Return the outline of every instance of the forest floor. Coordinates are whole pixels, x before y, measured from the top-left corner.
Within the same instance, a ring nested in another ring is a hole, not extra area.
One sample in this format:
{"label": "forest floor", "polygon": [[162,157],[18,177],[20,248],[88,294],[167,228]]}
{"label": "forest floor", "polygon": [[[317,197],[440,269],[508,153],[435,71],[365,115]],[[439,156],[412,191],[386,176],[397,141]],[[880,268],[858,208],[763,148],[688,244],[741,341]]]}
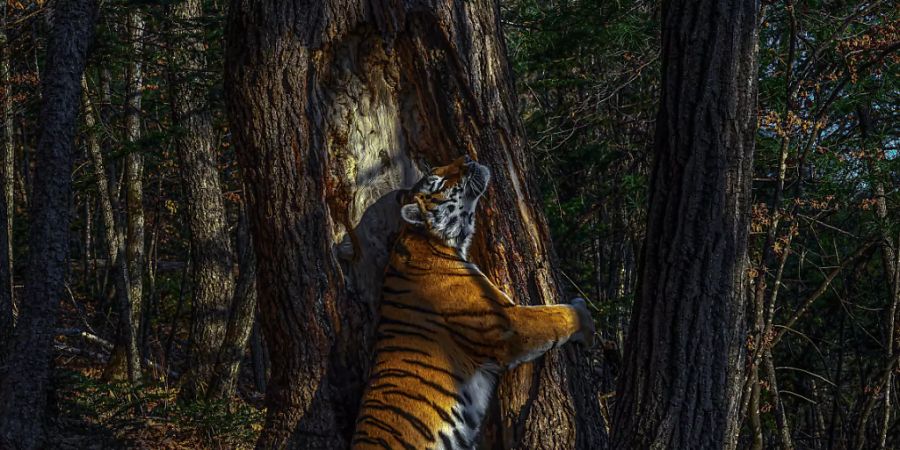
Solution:
{"label": "forest floor", "polygon": [[[176,399],[178,391],[177,382],[168,380],[157,373],[149,375],[142,385],[133,388],[128,383],[103,381],[102,374],[108,353],[100,346],[74,336],[61,336],[57,338],[54,369],[52,373],[53,394],[49,400],[48,448],[65,449],[214,449],[225,448],[229,449],[252,448],[262,427],[264,416],[262,397],[253,387],[251,375],[244,369],[238,389],[238,396],[227,402],[180,403]],[[91,314],[90,306],[64,302],[62,318],[83,317],[98,317]],[[64,318],[60,329],[84,329],[89,320],[65,322]]]}

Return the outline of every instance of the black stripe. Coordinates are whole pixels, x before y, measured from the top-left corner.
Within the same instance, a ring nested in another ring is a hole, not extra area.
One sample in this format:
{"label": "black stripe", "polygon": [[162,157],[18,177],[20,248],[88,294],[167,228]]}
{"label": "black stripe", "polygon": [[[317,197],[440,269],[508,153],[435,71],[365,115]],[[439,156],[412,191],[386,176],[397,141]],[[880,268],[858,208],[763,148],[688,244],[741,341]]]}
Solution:
{"label": "black stripe", "polygon": [[468,412],[464,411],[462,415],[463,415],[463,419],[466,424],[471,428],[474,430],[478,428],[480,426],[479,425],[475,419],[475,418],[471,416]]}
{"label": "black stripe", "polygon": [[[504,331],[509,328],[508,324],[498,324],[486,326],[481,326],[469,324],[459,321],[447,321],[452,325],[461,327],[477,332],[481,333],[485,333],[496,330]],[[466,317],[471,317],[469,316],[463,316]]]}
{"label": "black stripe", "polygon": [[443,443],[445,449],[453,449],[452,443],[448,436],[442,431],[440,433],[439,431],[439,436]]}
{"label": "black stripe", "polygon": [[414,281],[409,277],[416,274],[408,274],[404,273],[397,269],[392,265],[389,264],[385,271],[385,278],[391,277],[395,278],[399,278],[408,281]]}
{"label": "black stripe", "polygon": [[370,380],[373,381],[388,378],[412,378],[417,380],[424,386],[426,386],[444,395],[453,399],[458,402],[462,400],[461,396],[455,392],[449,390],[438,384],[428,380],[411,371],[395,368],[387,368],[379,370],[375,370]]}
{"label": "black stripe", "polygon": [[409,290],[403,289],[395,289],[385,285],[382,289],[383,293],[391,295],[400,295],[407,294],[413,291]]}
{"label": "black stripe", "polygon": [[465,422],[465,421],[463,417],[455,408],[451,408],[451,413],[454,417],[456,423],[460,423]]}
{"label": "black stripe", "polygon": [[451,423],[454,421],[448,413],[423,396],[414,394],[399,390],[390,390],[383,393],[385,395],[395,395],[423,403],[432,408],[437,413],[440,418],[446,422]]}
{"label": "black stripe", "polygon": [[408,347],[398,346],[386,346],[375,349],[377,353],[407,353],[418,354],[429,357],[431,356],[429,353],[416,349]]}
{"label": "black stripe", "polygon": [[431,328],[426,327],[418,324],[401,320],[392,319],[382,316],[379,322],[379,326],[384,325],[388,326],[393,325],[399,326],[406,327],[432,333],[436,331]]}
{"label": "black stripe", "polygon": [[468,449],[472,447],[470,443],[463,437],[459,429],[455,428],[453,431],[454,437],[460,448],[464,449]]}
{"label": "black stripe", "polygon": [[488,344],[484,344],[476,342],[447,325],[431,319],[426,319],[427,322],[443,328],[455,338],[463,342],[457,342],[457,344],[462,345],[468,349],[473,355],[486,358],[490,358],[489,355],[478,352],[474,350],[474,347],[492,347]]}
{"label": "black stripe", "polygon": [[371,391],[375,391],[380,389],[389,388],[399,388],[399,386],[395,384],[391,383],[381,383],[383,384],[374,385],[370,386],[369,389]]}
{"label": "black stripe", "polygon": [[463,383],[464,381],[462,377],[447,369],[436,366],[419,361],[410,359],[403,358],[405,359],[401,360],[405,363],[421,367],[439,372],[448,376],[460,383]]}
{"label": "black stripe", "polygon": [[432,337],[419,332],[411,331],[407,331],[391,328],[389,329],[383,329],[376,334],[376,340],[380,340],[384,338],[417,337],[425,340],[431,342],[436,342],[436,340]]}
{"label": "black stripe", "polygon": [[462,258],[455,254],[445,252],[437,249],[431,246],[431,251],[433,256],[437,256],[443,259],[451,260],[451,261],[467,263],[468,261]]}
{"label": "black stripe", "polygon": [[404,440],[401,433],[389,424],[369,414],[364,414],[359,417],[358,422],[362,423],[366,422],[389,433],[405,450],[418,450],[412,445],[405,440]]}
{"label": "black stripe", "polygon": [[370,414],[363,414],[357,420],[358,424],[368,424],[388,433],[393,437],[397,437],[402,434],[397,430],[385,422],[378,419]]}
{"label": "black stripe", "polygon": [[369,399],[364,402],[365,407],[391,412],[404,419],[411,424],[414,429],[430,442],[434,442],[435,438],[433,432],[420,420],[402,409],[374,399]]}
{"label": "black stripe", "polygon": [[507,313],[501,311],[497,311],[492,309],[483,309],[479,310],[468,310],[449,312],[444,312],[442,315],[446,317],[467,317],[490,316],[497,316],[503,319],[507,322],[509,321]]}
{"label": "black stripe", "polygon": [[[479,310],[468,310],[448,312],[438,312],[430,309],[384,299],[380,302],[384,306],[388,306],[399,309],[415,311],[425,314],[446,317],[466,317],[489,316],[497,316],[503,318],[507,322],[509,321],[505,313],[489,309]],[[488,331],[495,328],[502,327],[504,325],[494,325],[484,328],[476,328],[470,325],[465,326],[476,331]]]}
{"label": "black stripe", "polygon": [[394,308],[414,311],[426,314],[435,315],[440,315],[440,314],[432,310],[415,306],[382,299],[381,304],[383,306],[389,306]]}
{"label": "black stripe", "polygon": [[378,438],[366,437],[360,436],[353,439],[353,444],[362,443],[381,446],[383,448],[387,450],[392,450],[392,449],[383,438]]}

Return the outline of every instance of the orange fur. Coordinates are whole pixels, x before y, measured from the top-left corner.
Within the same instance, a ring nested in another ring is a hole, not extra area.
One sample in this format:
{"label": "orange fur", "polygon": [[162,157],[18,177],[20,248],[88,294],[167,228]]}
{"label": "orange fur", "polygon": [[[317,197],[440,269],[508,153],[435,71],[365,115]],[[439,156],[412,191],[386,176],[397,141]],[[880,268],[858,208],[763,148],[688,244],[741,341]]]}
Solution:
{"label": "orange fur", "polygon": [[[517,306],[474,265],[461,257],[459,249],[448,246],[427,229],[407,227],[398,239],[386,269],[374,361],[369,384],[363,398],[352,449],[469,449],[474,447],[478,429],[500,370],[531,360],[571,339],[590,340],[594,327],[584,305]],[[419,196],[418,201],[441,200],[441,195]],[[419,204],[426,209],[433,205]]]}

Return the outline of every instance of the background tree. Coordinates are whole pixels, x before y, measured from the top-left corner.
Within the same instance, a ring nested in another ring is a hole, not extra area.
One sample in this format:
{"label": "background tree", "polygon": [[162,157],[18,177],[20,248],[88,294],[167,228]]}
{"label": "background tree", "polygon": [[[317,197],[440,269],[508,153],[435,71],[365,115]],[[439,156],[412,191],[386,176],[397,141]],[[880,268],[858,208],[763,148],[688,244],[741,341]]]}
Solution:
{"label": "background tree", "polygon": [[634,305],[614,419],[613,443],[616,448],[724,448],[736,433],[743,360],[742,350],[745,315],[747,234],[749,230],[750,187],[755,134],[755,89],[758,7],[754,2],[670,2],[664,6],[662,14],[662,76],[660,108],[656,123],[655,152],[646,234],[639,271],[638,292]]}
{"label": "background tree", "polygon": [[107,378],[121,378],[125,373],[132,383],[141,377],[141,362],[139,344],[140,323],[143,304],[143,284],[145,261],[145,251],[143,179],[143,158],[137,145],[141,135],[141,104],[143,92],[143,44],[142,40],[145,24],[141,11],[132,11],[127,16],[126,28],[132,52],[132,59],[128,65],[126,74],[125,127],[124,140],[132,146],[127,151],[124,167],[125,213],[127,218],[124,235],[128,277],[128,296],[119,296],[124,302],[120,303],[119,328],[115,349],[107,367]]}
{"label": "background tree", "polygon": [[[173,123],[181,129],[176,141],[180,161],[180,170],[188,207],[187,211],[191,240],[194,286],[189,355],[186,380],[181,391],[184,398],[204,397],[214,379],[224,375],[216,373],[217,357],[225,339],[231,300],[234,294],[233,254],[214,148],[216,134],[206,99],[208,89],[202,84],[202,74],[208,69],[198,21],[203,17],[202,1],[188,0],[175,5],[173,12],[173,61],[171,71],[172,82]],[[222,391],[210,394],[214,397],[222,397]],[[252,324],[243,323],[247,332]],[[245,338],[241,348],[247,343]]]}
{"label": "background tree", "polygon": [[40,170],[36,171],[31,212],[30,246],[26,272],[26,286],[14,335],[5,350],[0,380],[0,447],[29,449],[41,447],[54,331],[59,302],[64,290],[68,248],[69,206],[72,185],[71,174],[74,158],[74,139],[81,96],[81,80],[94,27],[96,4],[90,0],[63,0],[56,3],[51,37],[47,53],[47,66],[42,86],[41,135],[36,151]]}
{"label": "background tree", "polygon": [[[396,221],[394,189],[416,178],[422,164],[441,164],[465,151],[491,164],[497,174],[508,174],[504,144],[527,189],[521,204],[506,197],[516,191],[510,177],[488,195],[478,229],[489,234],[482,245],[504,249],[505,254],[475,254],[483,267],[499,259],[496,278],[532,297],[545,278],[503,273],[506,267],[531,267],[531,247],[519,244],[529,236],[542,243],[545,235],[511,226],[515,239],[505,238],[507,213],[541,207],[560,259],[552,264],[563,297],[585,296],[593,307],[602,344],[574,360],[590,387],[584,391],[553,374],[556,361],[510,377],[539,390],[572,387],[575,413],[508,386],[492,408],[484,439],[495,448],[530,445],[530,431],[557,417],[591,424],[575,433],[613,431],[624,343],[637,286],[638,262],[644,239],[661,76],[660,2],[581,0],[501,0],[490,17],[481,2],[456,2],[441,14],[394,5],[332,15],[344,24],[309,50],[316,56],[309,111],[322,113],[312,125],[312,141],[324,159],[328,246],[342,280],[340,328],[334,328],[333,369],[336,419],[341,429],[350,427],[362,378],[360,361],[374,310],[379,260],[388,250],[383,236]],[[263,427],[264,395],[274,351],[252,331],[249,346],[243,342],[255,315],[253,257],[242,216],[246,203],[224,101],[226,2],[204,2],[183,21],[172,16],[197,2],[154,3],[111,0],[102,3],[84,77],[83,111],[75,135],[67,240],[70,256],[53,329],[44,447],[247,448],[257,442]],[[900,196],[898,137],[899,11],[892,2],[782,1],[765,2],[759,18],[758,105],[750,222],[745,380],[730,443],[739,448],[886,448],[899,440],[897,355],[898,323],[896,281]],[[26,262],[42,160],[36,150],[43,131],[41,83],[47,80],[55,3],[7,2],[0,52],[8,55],[8,80],[2,80],[3,137],[6,194],[12,182],[12,260]],[[184,185],[180,142],[192,136],[175,107],[186,100],[200,100],[195,116],[209,119],[208,153],[220,185],[226,235],[237,255],[235,295],[224,299],[214,324],[228,323],[210,384],[191,374],[191,330],[199,325],[194,293],[203,291],[190,254],[207,250],[190,231],[190,211],[197,210]],[[142,368],[140,383],[101,377],[117,339],[128,284],[126,164],[135,153],[143,161],[142,202],[145,225],[142,312],[134,324]],[[140,93],[140,138],[129,140],[127,125],[135,92]],[[18,300],[25,300],[26,263],[12,265],[10,281]],[[180,384],[209,385],[207,396],[178,400]],[[126,24],[135,13],[145,22],[137,42]],[[130,67],[136,60],[142,64],[142,83],[129,83]],[[555,424],[547,440],[571,435],[571,428]],[[507,133],[515,117],[522,117],[524,132]],[[189,71],[177,54],[199,63]],[[602,419],[584,413],[598,405]],[[510,71],[495,54],[510,56]],[[517,416],[513,397],[526,405]],[[517,89],[506,87],[513,72]]]}
{"label": "background tree", "polygon": [[2,170],[0,170],[0,185],[2,185],[2,199],[0,199],[0,223],[4,226],[6,233],[0,233],[0,354],[12,330],[14,321],[13,262],[13,227],[14,207],[13,188],[14,162],[13,121],[13,101],[11,93],[10,72],[10,55],[7,32],[7,5],[3,3],[0,7],[0,41],[3,45],[0,55],[0,83],[2,83],[2,127],[2,153],[0,157],[2,161]]}

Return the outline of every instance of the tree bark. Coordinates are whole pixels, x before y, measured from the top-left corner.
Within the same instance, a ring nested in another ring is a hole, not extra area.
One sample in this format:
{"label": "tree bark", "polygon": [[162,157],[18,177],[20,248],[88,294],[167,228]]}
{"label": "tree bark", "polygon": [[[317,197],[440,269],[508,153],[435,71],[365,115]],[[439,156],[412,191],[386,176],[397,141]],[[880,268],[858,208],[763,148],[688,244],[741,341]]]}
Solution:
{"label": "tree bark", "polygon": [[240,366],[244,356],[256,316],[257,297],[256,292],[256,261],[249,229],[249,220],[247,216],[246,207],[242,206],[237,231],[237,245],[239,274],[233,300],[231,305],[228,323],[223,343],[219,352],[215,374],[210,387],[210,398],[229,398],[235,394]]}
{"label": "tree bark", "polygon": [[664,5],[662,29],[662,94],[655,140],[655,161],[651,184],[647,227],[636,299],[625,354],[626,362],[619,386],[613,433],[614,448],[626,449],[720,449],[736,434],[741,381],[743,376],[744,308],[747,291],[745,270],[754,141],[756,125],[755,104],[758,3],[741,1],[697,2],[673,0]]}
{"label": "tree bark", "polygon": [[250,340],[250,347],[253,369],[254,381],[256,388],[259,392],[265,392],[267,383],[267,359],[260,334],[257,317],[255,315]]}
{"label": "tree bark", "polygon": [[25,275],[25,288],[16,329],[10,342],[0,377],[0,448],[30,449],[41,447],[54,333],[60,299],[64,295],[67,260],[72,189],[71,176],[74,160],[74,137],[81,93],[81,78],[95,21],[96,3],[90,0],[59,0],[54,5],[53,23],[42,84],[41,128],[36,153],[37,169],[30,211],[29,252]]}
{"label": "tree bark", "polygon": [[9,38],[7,34],[7,3],[3,2],[0,6],[0,62],[0,82],[2,90],[2,122],[0,130],[3,136],[0,154],[0,210],[0,224],[6,232],[0,232],[0,357],[5,346],[14,326],[13,255],[12,229],[13,225],[13,182],[15,173],[13,164],[14,152],[12,88],[10,80],[10,61]]}
{"label": "tree bark", "polygon": [[141,133],[141,102],[143,86],[142,67],[142,42],[144,31],[144,22],[140,12],[135,11],[128,14],[127,27],[133,59],[130,63],[126,75],[125,126],[125,142],[130,145],[125,161],[125,207],[127,217],[125,235],[125,252],[128,276],[128,305],[121,305],[120,310],[118,337],[105,374],[107,378],[122,378],[125,374],[131,382],[137,381],[141,374],[141,363],[139,347],[139,331],[143,294],[144,248],[143,176],[143,159],[140,150],[135,148]]}
{"label": "tree bark", "polygon": [[[225,337],[230,305],[234,292],[233,255],[217,165],[214,141],[215,132],[207,103],[207,88],[198,82],[207,68],[203,38],[197,22],[202,16],[202,2],[198,0],[184,0],[174,7],[173,35],[178,45],[173,45],[172,106],[175,124],[181,129],[177,141],[182,182],[187,198],[187,213],[191,237],[191,256],[193,263],[193,304],[186,374],[180,395],[184,399],[204,398],[213,380],[221,375],[216,372],[217,358]],[[208,392],[217,398],[222,392]]]}
{"label": "tree bark", "polygon": [[[494,182],[483,204],[472,257],[495,283],[505,288],[521,304],[555,303],[561,294],[554,275],[548,229],[531,189],[524,149],[525,143],[495,2],[479,0],[463,2],[366,1],[358,2],[296,0],[285,4],[236,0],[232,4],[226,50],[226,95],[241,167],[248,190],[251,223],[258,260],[260,322],[273,359],[267,395],[268,418],[258,447],[343,448],[352,428],[367,370],[381,276],[400,219],[395,190],[412,184],[420,177],[419,166],[443,164],[464,153],[491,167]],[[581,356],[573,347],[507,373],[500,385],[496,418],[482,432],[496,447],[540,449],[603,448],[599,403],[586,382],[587,370],[575,363]]]}

